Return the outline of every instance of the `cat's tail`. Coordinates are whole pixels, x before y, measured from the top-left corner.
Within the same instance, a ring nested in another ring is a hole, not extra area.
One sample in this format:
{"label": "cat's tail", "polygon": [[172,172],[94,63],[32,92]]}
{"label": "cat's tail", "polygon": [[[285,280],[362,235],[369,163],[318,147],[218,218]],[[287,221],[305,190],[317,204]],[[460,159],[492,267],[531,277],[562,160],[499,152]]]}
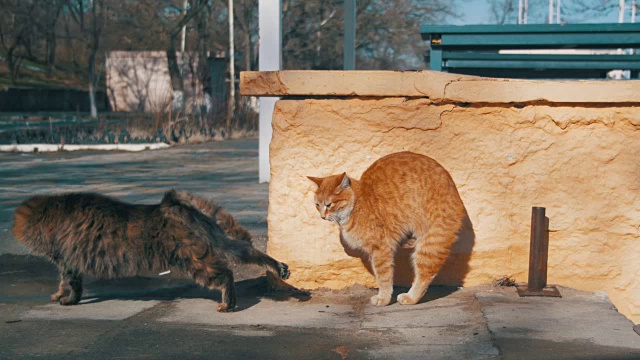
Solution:
{"label": "cat's tail", "polygon": [[[161,206],[166,216],[174,222],[174,227],[180,231],[194,234],[181,247],[182,257],[189,258],[194,262],[200,264],[206,263],[211,255],[221,256],[232,262],[253,264],[266,267],[286,280],[289,274],[287,265],[274,259],[254,248],[250,240],[238,239],[231,239],[224,227],[218,223],[217,219],[207,214],[198,207],[191,203],[197,201],[197,197],[191,198],[191,194],[172,191],[165,193]],[[189,229],[187,232],[181,229]]]}
{"label": "cat's tail", "polygon": [[223,230],[227,236],[234,240],[242,240],[251,241],[252,238],[250,233],[238,223],[236,219],[225,211],[222,207],[215,203],[213,200],[198,196],[186,191],[171,190],[165,194],[165,197],[169,196],[173,197],[176,201],[194,208],[206,215],[214,219]]}

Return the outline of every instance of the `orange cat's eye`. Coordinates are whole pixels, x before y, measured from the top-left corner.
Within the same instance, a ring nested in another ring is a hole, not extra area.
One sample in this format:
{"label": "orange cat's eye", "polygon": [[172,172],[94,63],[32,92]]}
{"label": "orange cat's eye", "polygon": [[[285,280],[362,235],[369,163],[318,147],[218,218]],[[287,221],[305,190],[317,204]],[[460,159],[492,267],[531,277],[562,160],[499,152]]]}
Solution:
{"label": "orange cat's eye", "polygon": [[332,205],[332,203],[329,203],[325,205],[327,206],[325,207],[330,208]]}
{"label": "orange cat's eye", "polygon": [[317,206],[315,207],[319,207],[320,206],[319,203],[314,204]]}

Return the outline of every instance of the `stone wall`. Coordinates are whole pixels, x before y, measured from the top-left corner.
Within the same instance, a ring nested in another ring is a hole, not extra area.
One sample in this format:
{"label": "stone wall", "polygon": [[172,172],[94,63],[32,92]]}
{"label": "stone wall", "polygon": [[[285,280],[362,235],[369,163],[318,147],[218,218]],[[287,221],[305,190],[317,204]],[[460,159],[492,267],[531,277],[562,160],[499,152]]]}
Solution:
{"label": "stone wall", "polygon": [[[550,223],[548,282],[585,290],[606,291],[621,312],[636,322],[640,321],[640,132],[640,81],[613,82],[510,81],[457,76],[427,72],[414,73],[338,72],[332,75],[325,72],[281,72],[277,73],[244,73],[242,93],[254,95],[307,95],[313,96],[278,101],[273,117],[273,136],[270,149],[271,173],[269,216],[269,253],[292,267],[292,284],[308,288],[326,287],[339,288],[358,283],[374,286],[375,282],[358,254],[341,246],[337,225],[321,220],[313,205],[314,186],[305,176],[324,176],[345,171],[357,179],[373,161],[390,153],[407,150],[424,154],[434,158],[450,171],[467,209],[468,219],[449,261],[436,279],[436,283],[472,285],[489,283],[506,274],[526,283],[527,277],[531,212],[532,205],[546,207]],[[412,277],[406,251],[398,254],[397,283],[408,285]]]}

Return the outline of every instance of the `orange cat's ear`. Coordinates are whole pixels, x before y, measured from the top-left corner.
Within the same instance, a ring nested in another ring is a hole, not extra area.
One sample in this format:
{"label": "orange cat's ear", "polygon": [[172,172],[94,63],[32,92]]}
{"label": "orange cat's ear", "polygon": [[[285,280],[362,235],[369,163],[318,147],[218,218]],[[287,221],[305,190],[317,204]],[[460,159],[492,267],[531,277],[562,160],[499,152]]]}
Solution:
{"label": "orange cat's ear", "polygon": [[343,173],[342,175],[342,179],[340,184],[336,189],[336,194],[338,194],[342,191],[350,187],[351,183],[351,182],[346,173]]}
{"label": "orange cat's ear", "polygon": [[313,177],[309,176],[306,177],[313,182],[319,187],[321,184],[323,180],[322,178]]}

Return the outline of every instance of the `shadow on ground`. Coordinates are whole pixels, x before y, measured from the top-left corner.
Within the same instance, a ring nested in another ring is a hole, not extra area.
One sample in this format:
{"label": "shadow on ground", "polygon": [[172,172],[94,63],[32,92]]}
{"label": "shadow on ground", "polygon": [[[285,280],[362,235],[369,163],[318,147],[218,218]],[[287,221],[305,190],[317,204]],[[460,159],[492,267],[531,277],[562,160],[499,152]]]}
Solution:
{"label": "shadow on ground", "polygon": [[[189,279],[176,276],[170,278],[139,276],[138,277],[115,279],[85,279],[83,299],[80,305],[103,302],[110,300],[149,300],[170,301],[180,299],[193,299],[197,298],[210,299],[220,303],[221,295],[219,291],[211,291],[197,285]],[[7,303],[24,302],[47,303],[50,295],[58,289],[58,268],[40,257],[4,254],[0,256],[0,302]],[[293,288],[287,289],[274,289],[270,284],[265,275],[236,282],[237,297],[244,299],[238,306],[236,312],[249,308],[258,303],[262,299],[269,299],[275,301],[288,301],[294,299],[300,301],[308,301],[311,297],[311,293]]]}

